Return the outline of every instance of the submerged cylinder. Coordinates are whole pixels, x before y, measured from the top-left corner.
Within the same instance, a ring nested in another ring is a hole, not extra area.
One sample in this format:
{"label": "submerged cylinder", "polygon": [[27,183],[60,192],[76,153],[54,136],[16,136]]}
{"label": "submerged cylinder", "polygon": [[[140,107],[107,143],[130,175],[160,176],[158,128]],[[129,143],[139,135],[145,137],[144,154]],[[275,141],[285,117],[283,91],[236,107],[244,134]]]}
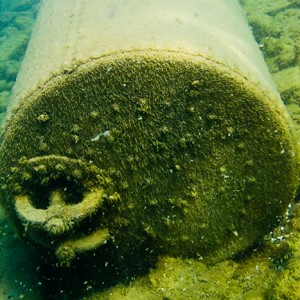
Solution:
{"label": "submerged cylinder", "polygon": [[234,0],[143,1],[99,0],[54,0],[42,2],[39,14],[13,93],[2,135],[0,153],[1,202],[23,237],[54,252],[61,264],[68,266],[83,253],[110,248],[121,255],[131,254],[142,246],[156,253],[187,257],[203,257],[210,262],[221,260],[249,247],[273,228],[293,199],[297,185],[298,165],[298,152],[290,119],[272,81],[261,54],[254,40],[238,2]]}

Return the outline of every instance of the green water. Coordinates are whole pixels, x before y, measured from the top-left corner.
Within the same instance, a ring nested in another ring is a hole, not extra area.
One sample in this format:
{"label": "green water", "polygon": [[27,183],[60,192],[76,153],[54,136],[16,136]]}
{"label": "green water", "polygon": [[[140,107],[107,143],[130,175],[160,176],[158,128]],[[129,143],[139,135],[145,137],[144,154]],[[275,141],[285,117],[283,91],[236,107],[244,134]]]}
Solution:
{"label": "green water", "polygon": [[[128,278],[123,275],[123,284],[114,285],[108,290],[102,292],[101,287],[106,285],[103,281],[105,276],[97,274],[98,270],[95,264],[92,271],[84,267],[79,270],[62,270],[55,266],[47,266],[47,262],[34,247],[24,244],[17,236],[1,211],[0,228],[0,299],[132,299],[258,299],[300,299],[300,238],[299,209],[297,199],[282,224],[254,249],[234,259],[225,261],[213,266],[208,266],[202,261],[165,257],[160,257],[147,274],[136,278],[128,271]],[[300,12],[300,0],[243,0],[242,3],[256,39],[283,100],[293,119],[296,126],[300,126],[300,32],[299,28]],[[0,123],[3,118],[26,48],[38,9],[39,0],[0,0]],[[98,272],[106,273],[103,269]]]}

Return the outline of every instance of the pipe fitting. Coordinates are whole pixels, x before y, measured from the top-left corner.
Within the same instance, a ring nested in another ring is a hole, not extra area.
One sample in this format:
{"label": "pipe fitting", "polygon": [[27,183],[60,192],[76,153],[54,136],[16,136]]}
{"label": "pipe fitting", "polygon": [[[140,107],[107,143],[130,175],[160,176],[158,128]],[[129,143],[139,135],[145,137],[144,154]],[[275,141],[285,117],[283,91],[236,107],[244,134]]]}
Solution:
{"label": "pipe fitting", "polygon": [[[49,155],[49,156],[34,157],[28,160],[23,158],[16,167],[11,168],[11,175],[8,181],[8,188],[11,192],[14,198],[13,203],[16,218],[22,225],[22,234],[34,240],[35,243],[45,245],[51,248],[57,248],[62,249],[61,244],[65,244],[71,235],[76,237],[76,232],[85,230],[84,224],[100,210],[106,199],[105,187],[109,186],[105,182],[110,182],[100,169],[90,163],[62,156]],[[108,237],[108,230],[101,228],[101,218],[93,230],[105,230]]]}

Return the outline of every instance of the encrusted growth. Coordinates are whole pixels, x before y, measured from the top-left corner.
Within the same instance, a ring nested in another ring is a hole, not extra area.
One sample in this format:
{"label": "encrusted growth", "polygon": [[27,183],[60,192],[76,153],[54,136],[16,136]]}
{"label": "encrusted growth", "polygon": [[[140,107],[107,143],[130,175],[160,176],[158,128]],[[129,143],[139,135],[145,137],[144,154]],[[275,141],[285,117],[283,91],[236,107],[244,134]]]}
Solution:
{"label": "encrusted growth", "polygon": [[[63,261],[72,261],[73,254],[83,252],[90,247],[69,246],[70,235],[75,233],[78,243],[85,235],[90,236],[91,232],[109,232],[113,246],[123,254],[132,252],[132,246],[141,244],[147,238],[152,242],[151,247],[162,253],[186,257],[204,257],[209,261],[218,261],[246,248],[265,235],[278,221],[294,195],[297,184],[298,164],[297,150],[288,118],[282,104],[259,91],[257,86],[226,66],[198,56],[175,52],[148,50],[115,53],[78,64],[72,73],[60,73],[54,76],[41,88],[34,91],[22,101],[13,119],[8,123],[1,147],[0,157],[3,198],[13,220],[33,228],[42,227],[49,235],[62,236],[54,245],[46,241],[37,230],[23,230],[25,236],[60,253],[69,253]],[[98,245],[93,238],[87,238],[85,244]]]}

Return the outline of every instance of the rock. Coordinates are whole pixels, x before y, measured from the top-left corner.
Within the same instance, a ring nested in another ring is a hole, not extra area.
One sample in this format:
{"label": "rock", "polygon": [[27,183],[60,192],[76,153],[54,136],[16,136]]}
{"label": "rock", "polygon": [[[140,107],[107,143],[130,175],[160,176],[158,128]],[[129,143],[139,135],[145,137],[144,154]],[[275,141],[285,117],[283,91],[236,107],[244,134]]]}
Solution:
{"label": "rock", "polygon": [[0,112],[4,112],[5,111],[9,101],[10,97],[10,92],[8,91],[3,91],[5,92],[1,92],[0,95],[0,106],[2,111]]}
{"label": "rock", "polygon": [[15,60],[16,61],[9,61],[6,63],[6,67],[5,78],[9,81],[15,81],[18,73],[19,71],[20,66],[20,62]]}
{"label": "rock", "polygon": [[12,22],[16,16],[17,15],[13,12],[2,12],[4,13],[0,13],[0,28],[3,28],[9,26]]}

